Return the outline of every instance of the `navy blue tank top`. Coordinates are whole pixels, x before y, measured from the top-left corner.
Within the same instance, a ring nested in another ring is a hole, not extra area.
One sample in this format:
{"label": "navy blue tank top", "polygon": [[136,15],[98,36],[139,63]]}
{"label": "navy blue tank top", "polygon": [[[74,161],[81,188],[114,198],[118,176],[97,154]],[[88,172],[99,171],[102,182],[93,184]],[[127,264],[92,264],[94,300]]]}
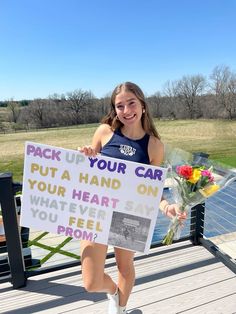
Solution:
{"label": "navy blue tank top", "polygon": [[101,151],[101,155],[116,158],[132,161],[146,164],[150,164],[150,162],[148,154],[148,144],[150,135],[146,134],[145,134],[143,138],[136,140],[131,139],[123,135],[120,129],[116,129],[118,130],[115,130],[113,135],[109,141],[102,147]]}

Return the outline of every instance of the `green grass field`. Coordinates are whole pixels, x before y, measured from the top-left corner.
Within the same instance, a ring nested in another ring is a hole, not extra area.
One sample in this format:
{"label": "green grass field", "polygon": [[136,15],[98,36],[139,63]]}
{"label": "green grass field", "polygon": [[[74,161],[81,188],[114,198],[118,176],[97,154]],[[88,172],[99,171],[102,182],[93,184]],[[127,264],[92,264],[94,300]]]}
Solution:
{"label": "green grass field", "polygon": [[[156,125],[163,142],[190,152],[204,152],[210,154],[209,158],[230,166],[236,168],[236,121],[210,120],[185,120],[163,121],[156,120]],[[65,128],[45,130],[31,132],[6,134],[0,134],[0,172],[13,172],[14,181],[22,181],[23,170],[24,148],[25,141],[30,141],[47,144],[70,149],[75,149],[79,146],[90,144],[92,137],[97,125],[93,124],[89,125],[82,125],[78,127],[70,128]]]}

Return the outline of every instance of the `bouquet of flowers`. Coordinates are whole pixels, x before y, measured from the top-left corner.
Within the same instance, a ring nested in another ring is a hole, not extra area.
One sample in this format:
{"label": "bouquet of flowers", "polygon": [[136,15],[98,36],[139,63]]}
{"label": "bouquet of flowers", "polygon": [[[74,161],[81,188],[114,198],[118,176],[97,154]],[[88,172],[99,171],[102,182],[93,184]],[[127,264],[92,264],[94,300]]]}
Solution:
{"label": "bouquet of flowers", "polygon": [[[179,206],[180,212],[184,212],[188,213],[189,209],[196,205],[201,203],[207,198],[211,196],[221,188],[231,181],[236,179],[235,175],[232,175],[228,170],[223,172],[219,175],[209,160],[205,158],[199,158],[201,159],[189,162],[182,162],[176,165],[173,164],[169,167],[172,181],[171,185],[174,192],[174,198],[176,202]],[[162,243],[166,245],[170,245],[174,239],[179,239],[183,223],[179,221],[176,215],[171,221],[168,232],[164,238]]]}

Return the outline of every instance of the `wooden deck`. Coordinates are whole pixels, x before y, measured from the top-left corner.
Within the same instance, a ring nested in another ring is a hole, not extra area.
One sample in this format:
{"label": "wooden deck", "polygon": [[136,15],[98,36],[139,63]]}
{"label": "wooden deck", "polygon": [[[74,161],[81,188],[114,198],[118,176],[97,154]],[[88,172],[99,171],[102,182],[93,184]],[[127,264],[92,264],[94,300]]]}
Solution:
{"label": "wooden deck", "polygon": [[[145,256],[137,254],[135,259],[136,269],[136,282],[128,304],[129,313],[135,314],[180,313],[200,313],[229,314],[236,313],[236,275],[202,246],[193,246],[190,242],[186,241],[166,247],[162,247],[151,250],[149,255]],[[82,286],[80,266],[78,266],[29,278],[27,286],[18,290],[13,290],[10,283],[0,283],[0,313],[26,314],[31,313],[64,313],[73,314],[77,313],[86,314],[106,314],[108,302],[105,293],[87,293]],[[106,265],[107,272],[116,280],[116,267],[113,259],[108,259]]]}

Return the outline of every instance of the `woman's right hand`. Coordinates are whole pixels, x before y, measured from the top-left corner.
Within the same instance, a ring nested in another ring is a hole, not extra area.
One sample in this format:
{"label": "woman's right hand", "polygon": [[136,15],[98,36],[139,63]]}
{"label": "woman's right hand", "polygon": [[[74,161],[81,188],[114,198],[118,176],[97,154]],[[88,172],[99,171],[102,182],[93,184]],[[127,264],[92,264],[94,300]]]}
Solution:
{"label": "woman's right hand", "polygon": [[82,154],[83,152],[86,156],[90,157],[93,157],[97,155],[97,153],[95,149],[90,146],[84,146],[82,147],[78,147],[77,150],[79,150]]}

